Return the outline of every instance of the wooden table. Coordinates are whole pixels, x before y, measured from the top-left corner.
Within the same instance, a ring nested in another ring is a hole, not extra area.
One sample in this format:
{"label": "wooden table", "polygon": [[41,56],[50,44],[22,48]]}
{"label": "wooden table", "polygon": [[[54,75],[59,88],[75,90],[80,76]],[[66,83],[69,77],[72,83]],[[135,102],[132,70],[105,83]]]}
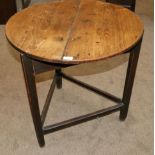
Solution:
{"label": "wooden table", "polygon": [[[20,53],[27,90],[32,116],[38,140],[40,146],[44,146],[45,142],[44,139],[44,135],[65,128],[99,117],[107,115],[120,110],[120,120],[124,120],[127,116],[130,99],[135,75],[144,29],[141,21],[137,15],[125,8],[112,4],[94,0],[65,0],[60,2],[37,4],[30,7],[22,11],[11,17],[6,26],[6,35],[8,40],[14,48],[16,48]],[[56,84],[58,88],[62,88],[62,77],[74,83],[113,101],[117,104],[116,105],[88,114],[65,121],[44,127],[44,123],[45,119],[55,86]],[[121,54],[125,54],[126,53],[130,53],[129,61],[126,78],[123,97],[121,99],[107,92],[101,90],[77,80],[74,78],[67,75],[60,70],[62,68],[87,62],[102,60]],[[48,71],[53,68],[55,69],[55,75],[47,97],[46,102],[41,114],[38,103],[38,99],[36,90],[35,75],[42,72]]]}

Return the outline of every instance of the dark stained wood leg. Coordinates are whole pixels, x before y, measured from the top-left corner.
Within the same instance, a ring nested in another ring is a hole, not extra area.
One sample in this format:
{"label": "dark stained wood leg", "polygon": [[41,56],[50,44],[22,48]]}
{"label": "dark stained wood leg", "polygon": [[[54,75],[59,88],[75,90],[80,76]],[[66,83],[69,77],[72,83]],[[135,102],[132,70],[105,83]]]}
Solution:
{"label": "dark stained wood leg", "polygon": [[56,84],[58,89],[61,89],[62,87],[62,80],[61,69],[57,69],[55,70],[56,74]]}
{"label": "dark stained wood leg", "polygon": [[27,91],[29,102],[31,112],[34,125],[37,137],[39,144],[41,147],[45,145],[44,137],[43,133],[41,120],[39,107],[38,103],[38,99],[37,95],[35,79],[33,67],[32,60],[25,56],[26,55],[21,55],[21,61],[23,69]]}
{"label": "dark stained wood leg", "polygon": [[6,24],[6,23],[10,17],[16,13],[17,11],[16,0],[1,0],[0,3],[0,24]]}
{"label": "dark stained wood leg", "polygon": [[132,92],[132,90],[134,82],[135,75],[138,61],[139,57],[139,56],[141,45],[142,40],[140,40],[138,44],[133,49],[130,53],[130,55],[128,65],[127,73],[126,78],[125,85],[124,89],[122,103],[123,101],[124,105],[121,109],[120,112],[120,120],[123,121],[126,119],[128,112],[129,105]]}
{"label": "dark stained wood leg", "polygon": [[122,5],[124,7],[129,9],[134,12],[135,11],[136,1],[137,0],[129,0],[131,1],[127,0],[129,1],[121,0],[106,0],[106,2],[111,3]]}
{"label": "dark stained wood leg", "polygon": [[131,10],[135,12],[136,2],[136,0],[132,0],[132,3]]}
{"label": "dark stained wood leg", "polygon": [[22,4],[22,8],[24,9],[24,8],[28,7],[31,2],[31,0],[21,0]]}

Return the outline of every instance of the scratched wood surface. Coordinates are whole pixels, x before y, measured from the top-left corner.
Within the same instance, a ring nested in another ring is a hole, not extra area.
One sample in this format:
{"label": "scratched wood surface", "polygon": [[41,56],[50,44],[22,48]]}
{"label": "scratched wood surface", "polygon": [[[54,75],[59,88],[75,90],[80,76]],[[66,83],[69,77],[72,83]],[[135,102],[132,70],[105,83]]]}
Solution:
{"label": "scratched wood surface", "polygon": [[54,63],[59,63],[76,64],[90,61],[94,61],[103,59],[125,52],[134,46],[143,35],[143,25],[138,16],[126,9],[119,6],[113,4],[105,3],[95,0],[63,0],[53,3],[49,2],[49,3],[36,4],[22,11],[11,17],[6,26],[6,35],[10,43],[21,52],[27,54],[33,58]]}

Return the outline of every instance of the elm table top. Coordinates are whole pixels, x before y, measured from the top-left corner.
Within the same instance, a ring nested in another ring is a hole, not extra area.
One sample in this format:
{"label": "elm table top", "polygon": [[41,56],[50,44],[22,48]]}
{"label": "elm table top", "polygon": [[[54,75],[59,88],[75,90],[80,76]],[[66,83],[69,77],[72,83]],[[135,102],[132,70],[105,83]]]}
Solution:
{"label": "elm table top", "polygon": [[144,30],[143,25],[141,21],[137,15],[125,8],[116,5],[95,0],[63,0],[59,2],[53,2],[37,4],[25,9],[11,17],[8,22],[6,26],[6,35],[10,43],[17,49],[21,52],[30,56],[31,57],[36,59],[53,63],[70,64],[77,64],[85,62],[100,60],[109,57],[125,52],[131,48],[141,39]]}

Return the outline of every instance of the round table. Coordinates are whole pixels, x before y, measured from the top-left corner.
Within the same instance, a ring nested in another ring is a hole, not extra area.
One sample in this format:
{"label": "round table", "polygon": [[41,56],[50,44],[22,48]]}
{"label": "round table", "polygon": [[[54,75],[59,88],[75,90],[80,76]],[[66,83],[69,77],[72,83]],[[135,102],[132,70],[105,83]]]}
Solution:
{"label": "round table", "polygon": [[[127,116],[130,99],[137,65],[144,29],[141,21],[136,14],[122,7],[116,5],[95,0],[61,0],[63,1],[37,4],[23,10],[24,11],[19,12],[10,18],[6,25],[6,36],[11,45],[20,52],[24,75],[27,89],[31,112],[38,140],[40,146],[44,146],[45,143],[44,138],[44,134],[46,134],[74,125],[99,117],[107,115],[120,110],[120,120],[124,120]],[[58,88],[62,88],[62,77],[74,83],[111,100],[117,103],[117,104],[111,107],[65,121],[44,127],[44,123],[45,119],[55,86],[56,84]],[[61,68],[88,62],[91,62],[106,59],[124,53],[130,53],[129,61],[123,96],[122,99],[77,80],[74,78],[67,75],[61,71]],[[36,90],[35,75],[39,73],[44,72],[52,68],[55,68],[55,75],[47,97],[46,102],[41,114],[38,103],[38,99]]]}

